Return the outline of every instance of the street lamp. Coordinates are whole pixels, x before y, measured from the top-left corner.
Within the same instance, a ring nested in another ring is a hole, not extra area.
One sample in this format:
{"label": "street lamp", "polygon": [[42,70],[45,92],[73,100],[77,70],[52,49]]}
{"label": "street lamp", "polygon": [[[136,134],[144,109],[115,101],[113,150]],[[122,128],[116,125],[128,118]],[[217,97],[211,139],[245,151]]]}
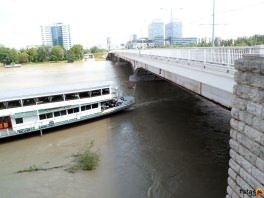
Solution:
{"label": "street lamp", "polygon": [[212,47],[215,47],[214,43],[215,37],[215,0],[213,0],[213,8],[212,21],[213,19],[212,28]]}

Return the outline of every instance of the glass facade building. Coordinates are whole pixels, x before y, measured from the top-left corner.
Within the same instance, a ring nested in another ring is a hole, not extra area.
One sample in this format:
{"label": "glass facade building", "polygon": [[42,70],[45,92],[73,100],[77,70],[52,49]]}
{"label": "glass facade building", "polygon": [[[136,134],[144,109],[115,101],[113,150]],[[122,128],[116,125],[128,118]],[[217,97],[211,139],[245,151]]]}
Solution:
{"label": "glass facade building", "polygon": [[197,44],[198,42],[198,38],[196,37],[183,37],[181,38],[172,38],[172,44],[175,45],[184,45]]}
{"label": "glass facade building", "polygon": [[165,39],[171,43],[169,44],[174,44],[173,42],[174,38],[181,38],[182,36],[182,22],[178,21],[180,22],[171,22],[167,24],[166,23],[165,30]]}
{"label": "glass facade building", "polygon": [[51,27],[52,37],[52,42],[53,46],[54,46],[58,45],[63,46],[63,42],[62,31],[62,27],[60,26],[53,26]]}
{"label": "glass facade building", "polygon": [[153,21],[150,25],[149,23],[148,30],[148,36],[149,40],[151,40],[154,45],[164,45],[164,24],[163,22],[159,20],[157,20]]}
{"label": "glass facade building", "polygon": [[41,26],[41,30],[42,42],[43,45],[54,46],[59,45],[63,47],[68,50],[69,49],[71,48],[71,42],[70,27],[69,25],[65,25],[61,23],[56,23],[50,26]]}

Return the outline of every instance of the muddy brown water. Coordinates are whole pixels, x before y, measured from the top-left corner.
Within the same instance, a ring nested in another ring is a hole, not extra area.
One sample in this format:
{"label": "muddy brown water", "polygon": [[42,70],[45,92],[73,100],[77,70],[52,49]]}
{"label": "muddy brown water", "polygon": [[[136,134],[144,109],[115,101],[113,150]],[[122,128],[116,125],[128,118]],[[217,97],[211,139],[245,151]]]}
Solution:
{"label": "muddy brown water", "polygon": [[[198,198],[225,197],[227,184],[229,125],[230,112],[198,96],[192,94],[166,81],[158,81],[138,82],[135,90],[128,88],[127,80],[132,71],[128,65],[120,64],[114,64],[108,61],[65,64],[47,64],[31,65],[10,69],[0,68],[0,91],[33,87],[50,86],[57,84],[68,84],[87,81],[92,82],[109,80],[118,86],[122,94],[135,95],[136,99],[136,104],[132,109],[109,116],[89,121],[44,131],[44,135],[40,137],[38,133],[19,136],[0,141],[0,198],[40,198],[44,197],[73,198],[172,198],[191,197]],[[94,140],[96,150],[100,151],[100,163],[95,171],[82,171],[72,174],[64,170],[72,163],[74,154],[81,152],[91,140]],[[33,165],[46,168],[58,166],[63,166],[62,168],[19,174],[15,172]]]}

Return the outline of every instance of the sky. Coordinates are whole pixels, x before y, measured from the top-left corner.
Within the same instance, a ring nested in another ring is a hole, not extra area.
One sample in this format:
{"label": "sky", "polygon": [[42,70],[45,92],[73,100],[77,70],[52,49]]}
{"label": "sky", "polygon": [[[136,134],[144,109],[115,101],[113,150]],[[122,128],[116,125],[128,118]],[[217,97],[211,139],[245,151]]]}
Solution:
{"label": "sky", "polygon": [[[126,43],[135,33],[140,37],[147,37],[148,33],[148,25],[154,19],[160,19],[167,23],[170,21],[171,11],[172,10],[174,20],[182,21],[183,25],[183,37],[211,38],[212,34],[212,24],[213,0],[127,0],[95,0],[91,1],[87,0],[0,0],[0,43],[7,47],[13,47],[18,49],[33,45],[41,45],[41,40],[40,25],[49,25],[56,22],[60,22],[70,25],[72,41],[73,44],[82,44],[86,49],[95,45],[103,47],[106,46],[106,38],[110,37],[113,45],[117,45],[121,43]],[[251,36],[255,34],[264,34],[264,27],[263,23],[264,15],[264,0],[215,0],[215,36],[220,37],[224,39],[235,38],[243,36]]]}

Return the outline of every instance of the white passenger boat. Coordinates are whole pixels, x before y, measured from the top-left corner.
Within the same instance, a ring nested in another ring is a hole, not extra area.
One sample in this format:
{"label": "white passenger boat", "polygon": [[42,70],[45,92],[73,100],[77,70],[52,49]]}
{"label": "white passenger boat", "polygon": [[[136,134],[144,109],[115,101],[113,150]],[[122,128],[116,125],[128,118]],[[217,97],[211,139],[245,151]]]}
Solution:
{"label": "white passenger boat", "polygon": [[84,54],[83,61],[94,61],[95,59],[94,55],[91,53],[87,54]]}
{"label": "white passenger boat", "polygon": [[6,65],[3,67],[8,68],[16,68],[21,67],[21,64],[9,64],[11,65]]}
{"label": "white passenger boat", "polygon": [[42,130],[45,129],[59,126],[93,118],[116,112],[130,107],[135,101],[133,96],[127,96],[119,97],[118,90],[109,83],[101,83],[91,84],[84,83],[80,84],[76,84],[72,85],[29,89],[21,89],[16,91],[0,92],[0,138],[2,138],[36,131],[40,131],[42,135]]}

